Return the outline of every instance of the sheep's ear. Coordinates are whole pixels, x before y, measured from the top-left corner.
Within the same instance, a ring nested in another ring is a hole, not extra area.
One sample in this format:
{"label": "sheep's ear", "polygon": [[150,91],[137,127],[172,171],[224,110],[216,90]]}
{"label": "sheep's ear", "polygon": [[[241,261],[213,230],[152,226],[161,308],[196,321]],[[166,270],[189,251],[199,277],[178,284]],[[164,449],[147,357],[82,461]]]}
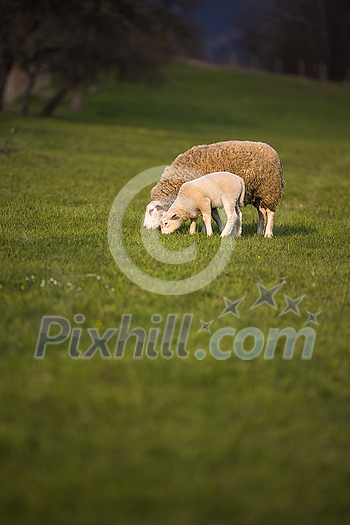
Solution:
{"label": "sheep's ear", "polygon": [[181,218],[175,213],[175,215],[174,213],[171,217],[171,220],[177,220]]}
{"label": "sheep's ear", "polygon": [[156,205],[155,208],[157,211],[162,210],[164,210],[164,207],[160,205]]}

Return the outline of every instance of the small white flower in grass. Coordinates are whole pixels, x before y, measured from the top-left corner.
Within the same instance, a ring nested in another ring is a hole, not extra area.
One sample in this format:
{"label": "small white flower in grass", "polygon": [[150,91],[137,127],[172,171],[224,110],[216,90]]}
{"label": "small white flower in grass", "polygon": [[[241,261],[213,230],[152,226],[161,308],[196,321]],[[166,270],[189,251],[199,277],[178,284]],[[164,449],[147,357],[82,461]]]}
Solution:
{"label": "small white flower in grass", "polygon": [[44,287],[45,285],[45,281],[43,278],[40,284],[40,287]]}
{"label": "small white flower in grass", "polygon": [[97,280],[100,280],[101,278],[102,277],[98,275],[97,278]]}
{"label": "small white flower in grass", "polygon": [[29,277],[25,277],[25,280],[29,282],[30,280],[30,278]]}
{"label": "small white flower in grass", "polygon": [[33,280],[35,279],[35,275],[33,274],[29,277]]}
{"label": "small white flower in grass", "polygon": [[106,283],[105,288],[108,289],[109,287],[108,283],[107,285]]}
{"label": "small white flower in grass", "polygon": [[54,281],[54,278],[52,277],[50,277],[49,281],[52,282]]}
{"label": "small white flower in grass", "polygon": [[55,285],[57,285],[57,280],[54,280],[53,283]]}
{"label": "small white flower in grass", "polygon": [[114,287],[110,289],[112,290],[110,291],[115,292],[115,288]]}
{"label": "small white flower in grass", "polygon": [[81,287],[78,287],[77,290],[79,292],[82,290]]}

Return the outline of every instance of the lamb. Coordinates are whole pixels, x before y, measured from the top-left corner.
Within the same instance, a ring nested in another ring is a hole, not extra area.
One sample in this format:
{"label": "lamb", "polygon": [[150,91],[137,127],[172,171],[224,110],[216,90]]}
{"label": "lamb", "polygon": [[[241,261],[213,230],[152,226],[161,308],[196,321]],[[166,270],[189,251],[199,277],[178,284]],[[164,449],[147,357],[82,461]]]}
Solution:
{"label": "lamb", "polygon": [[[161,230],[163,234],[168,234],[179,228],[184,221],[191,219],[190,233],[194,235],[197,219],[202,214],[208,237],[212,235],[211,218],[211,212],[217,220],[222,237],[229,235],[234,228],[234,234],[240,236],[241,234],[241,213],[238,206],[244,206],[244,201],[245,187],[243,179],[229,172],[217,172],[202,176],[192,181],[185,182],[180,189],[177,198],[168,211],[164,213],[161,219]],[[223,228],[216,208],[224,207],[227,217],[225,228]]]}
{"label": "lamb", "polygon": [[147,206],[144,222],[145,228],[155,228],[159,226],[161,218],[175,200],[182,184],[206,174],[221,171],[234,173],[242,178],[245,183],[245,205],[250,204],[257,208],[259,217],[257,234],[265,234],[265,237],[272,237],[275,212],[284,192],[283,169],[279,158],[275,150],[267,144],[259,142],[245,141],[225,141],[207,145],[195,146],[175,159],[172,164],[165,169],[163,175],[151,192],[152,202]]}

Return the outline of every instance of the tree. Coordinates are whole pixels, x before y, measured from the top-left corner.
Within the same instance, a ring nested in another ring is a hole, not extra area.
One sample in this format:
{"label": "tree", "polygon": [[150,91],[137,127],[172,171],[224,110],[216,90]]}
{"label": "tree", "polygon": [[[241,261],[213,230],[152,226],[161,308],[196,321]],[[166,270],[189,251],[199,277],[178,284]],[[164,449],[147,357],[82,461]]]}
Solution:
{"label": "tree", "polygon": [[5,86],[8,75],[15,63],[20,49],[23,45],[27,35],[31,33],[32,27],[30,13],[31,4],[28,0],[26,6],[22,0],[0,0],[0,110],[1,112]]}
{"label": "tree", "polygon": [[283,71],[287,73],[297,73],[298,69],[304,72],[309,76],[325,76],[332,80],[341,81],[346,79],[350,66],[350,3],[346,0],[267,0],[263,3],[253,0],[247,0],[245,7],[241,14],[241,23],[244,34],[243,45],[250,50],[253,44],[258,47],[262,62],[267,69],[273,69],[274,59],[279,58],[283,63]]}
{"label": "tree", "polygon": [[[115,68],[120,77],[137,79],[150,77],[164,60],[179,53],[184,54],[199,44],[199,37],[194,31],[188,13],[196,7],[197,3],[183,0],[61,0],[57,2],[45,0],[0,0],[0,4],[8,22],[15,31],[5,29],[5,22],[1,21],[0,71],[9,71],[16,62],[26,72],[31,81],[27,95],[27,104],[30,93],[30,86],[38,73],[45,71],[49,72],[61,81],[61,87],[44,108],[43,114],[50,115],[68,91],[75,90],[87,78],[96,78],[99,72]],[[18,39],[15,34],[21,34],[22,38]],[[7,74],[2,74],[5,82]]]}

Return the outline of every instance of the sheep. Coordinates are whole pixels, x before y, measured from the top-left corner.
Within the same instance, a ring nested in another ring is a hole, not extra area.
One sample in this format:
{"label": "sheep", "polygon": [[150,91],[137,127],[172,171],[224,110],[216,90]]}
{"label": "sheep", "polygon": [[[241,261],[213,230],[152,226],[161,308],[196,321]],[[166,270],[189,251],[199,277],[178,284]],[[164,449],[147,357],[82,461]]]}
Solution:
{"label": "sheep", "polygon": [[225,141],[212,144],[195,146],[177,157],[170,166],[166,167],[161,178],[151,192],[152,202],[147,206],[144,222],[145,228],[155,228],[159,226],[161,217],[174,201],[183,183],[213,172],[224,171],[234,173],[242,178],[245,183],[245,205],[250,204],[257,208],[259,217],[257,234],[265,234],[265,237],[272,237],[275,211],[282,197],[284,190],[283,169],[279,158],[275,150],[267,144],[259,142],[245,141]]}
{"label": "sheep", "polygon": [[[196,222],[199,216],[202,215],[208,236],[212,235],[211,218],[211,212],[216,217],[222,237],[229,235],[234,227],[234,234],[240,236],[241,234],[241,213],[238,206],[244,206],[244,201],[245,187],[243,179],[229,172],[215,172],[184,183],[180,189],[177,198],[168,211],[164,213],[161,219],[161,228],[162,234],[168,234],[179,228],[184,221],[191,219],[190,231],[191,235],[195,233]],[[227,217],[225,228],[223,228],[216,208],[221,208],[222,206],[225,210]]]}

